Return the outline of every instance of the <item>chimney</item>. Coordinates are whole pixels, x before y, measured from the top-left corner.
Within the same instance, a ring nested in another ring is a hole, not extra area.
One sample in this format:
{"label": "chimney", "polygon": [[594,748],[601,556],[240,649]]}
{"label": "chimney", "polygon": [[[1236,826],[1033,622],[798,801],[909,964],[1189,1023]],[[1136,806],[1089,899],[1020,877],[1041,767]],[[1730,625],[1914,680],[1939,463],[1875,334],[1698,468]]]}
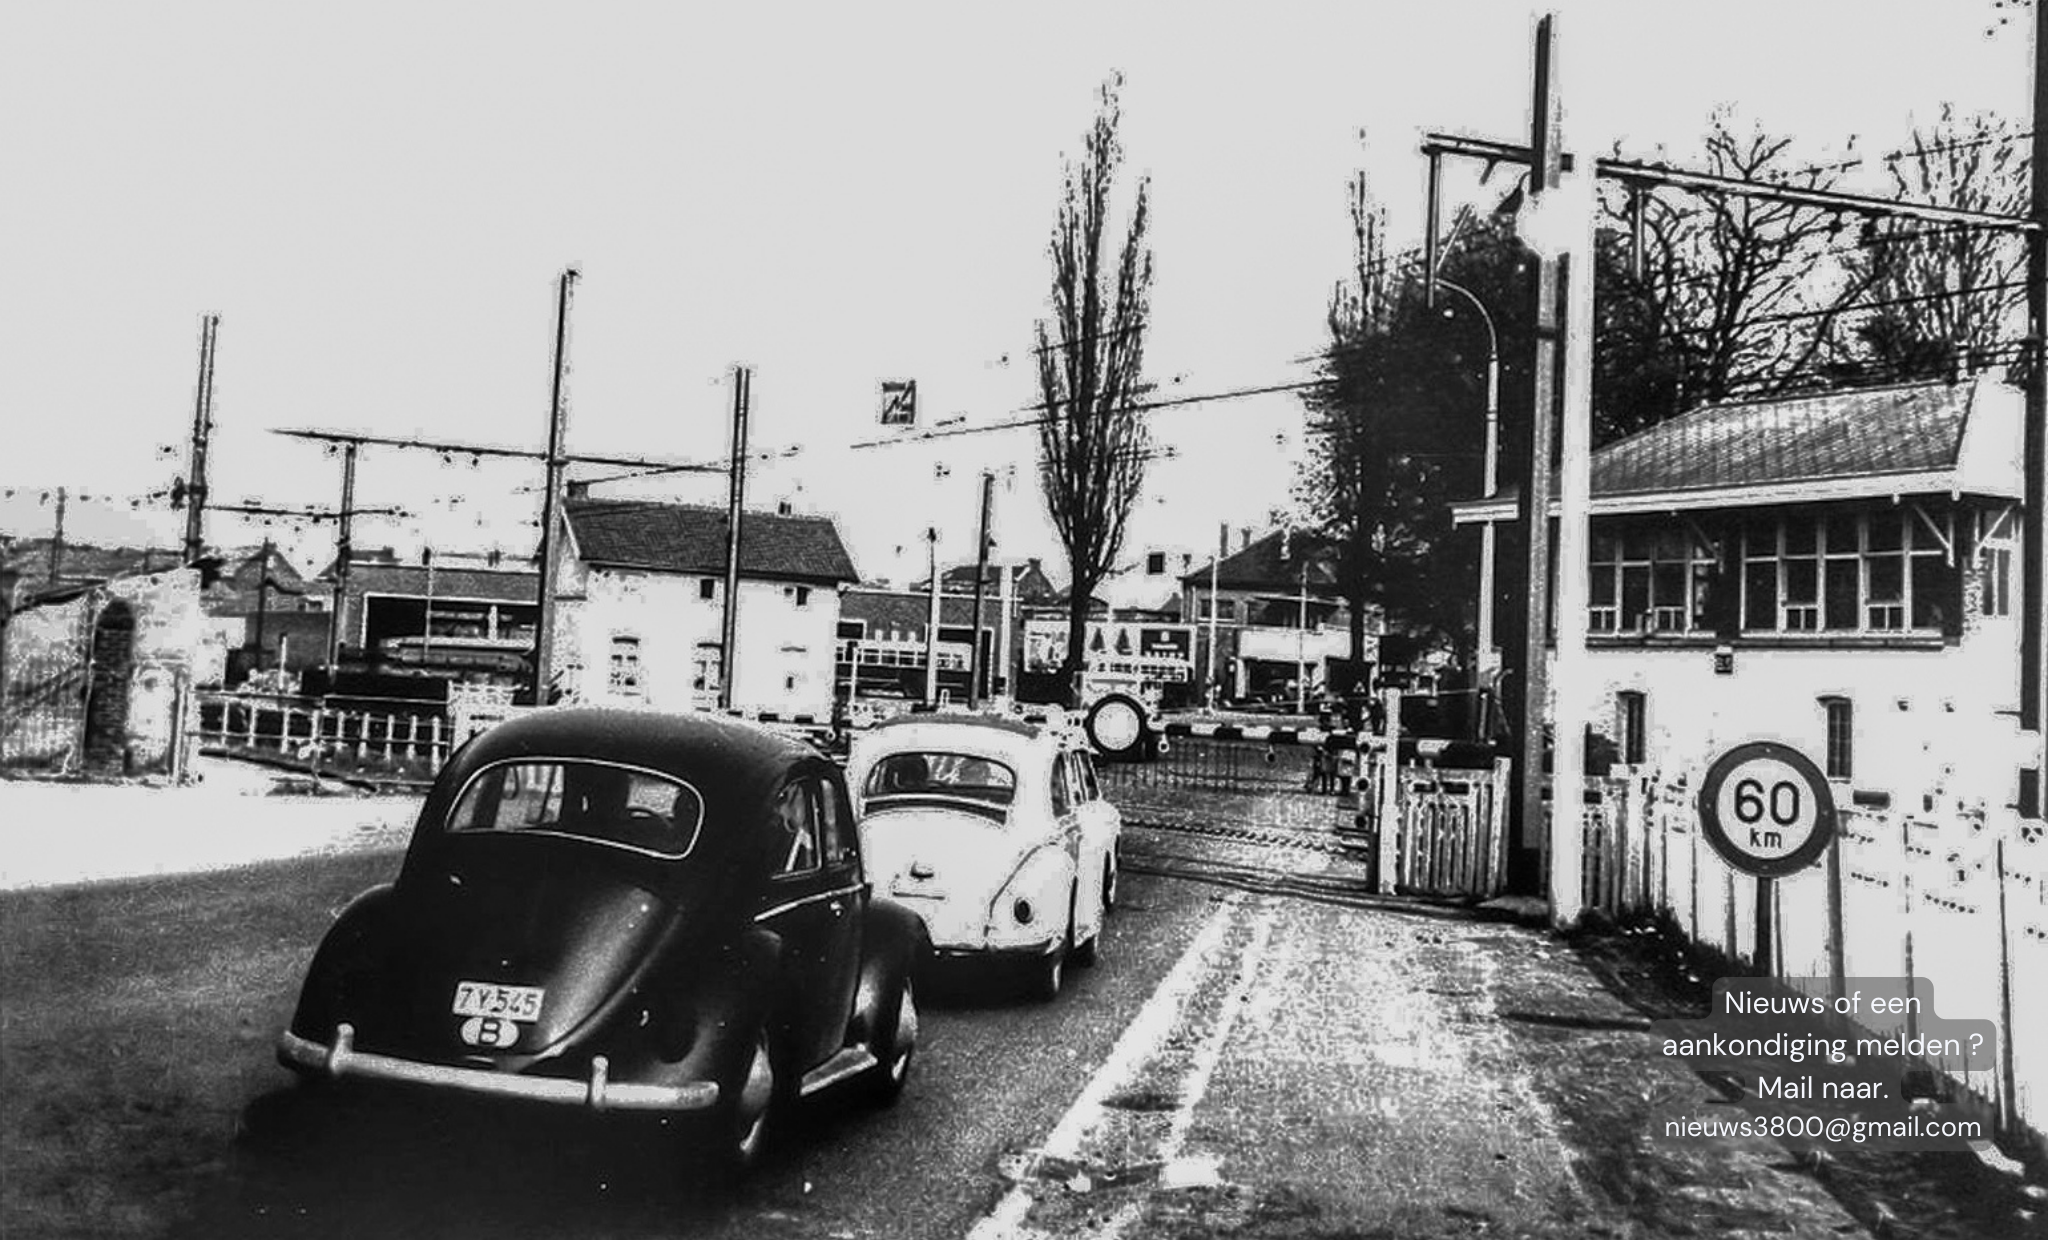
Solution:
{"label": "chimney", "polygon": [[777,516],[789,516],[793,515],[793,504],[786,499],[778,501],[776,509]]}
{"label": "chimney", "polygon": [[1253,531],[1251,526],[1240,527],[1239,551],[1242,551],[1249,547]]}
{"label": "chimney", "polygon": [[589,496],[590,480],[572,480],[567,483],[567,498],[571,500],[587,499]]}

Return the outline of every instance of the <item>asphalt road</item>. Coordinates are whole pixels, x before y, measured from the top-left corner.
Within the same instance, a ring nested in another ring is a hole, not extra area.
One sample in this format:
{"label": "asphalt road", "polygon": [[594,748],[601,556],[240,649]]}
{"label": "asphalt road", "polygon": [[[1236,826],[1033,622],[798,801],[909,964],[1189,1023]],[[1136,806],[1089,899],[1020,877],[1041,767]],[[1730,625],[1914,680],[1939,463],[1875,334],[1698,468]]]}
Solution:
{"label": "asphalt road", "polygon": [[181,1236],[635,1236],[951,1237],[967,1234],[1011,1188],[1004,1171],[1045,1137],[1082,1091],[1223,895],[1212,887],[1130,875],[1095,969],[1069,971],[1069,988],[1050,1005],[1007,998],[999,986],[926,993],[920,1047],[910,1087],[894,1107],[879,1111],[827,1094],[794,1114],[766,1164],[744,1185],[706,1184],[690,1173],[676,1143],[646,1126],[576,1122],[513,1128],[500,1113],[433,1105],[317,1106],[287,1089],[252,1100],[255,1132],[244,1137],[219,1179],[201,1192],[196,1214],[174,1230]]}

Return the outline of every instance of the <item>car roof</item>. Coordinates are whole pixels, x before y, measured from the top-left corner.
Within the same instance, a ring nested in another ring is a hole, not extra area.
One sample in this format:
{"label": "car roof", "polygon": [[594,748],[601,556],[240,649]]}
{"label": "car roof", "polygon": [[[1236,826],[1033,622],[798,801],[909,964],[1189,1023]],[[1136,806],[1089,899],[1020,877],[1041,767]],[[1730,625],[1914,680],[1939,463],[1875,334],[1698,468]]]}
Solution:
{"label": "car roof", "polygon": [[751,722],[698,712],[672,712],[625,707],[556,706],[497,723],[460,750],[437,781],[435,793],[450,797],[478,770],[495,763],[520,759],[589,761],[637,767],[674,777],[693,786],[705,803],[708,821],[760,806],[801,765],[832,766],[817,748]]}
{"label": "car roof", "polygon": [[989,755],[1018,755],[1036,749],[1074,748],[1074,736],[1061,720],[1047,716],[1019,716],[995,712],[933,711],[898,716],[856,734],[856,743],[867,753],[879,749],[952,749]]}

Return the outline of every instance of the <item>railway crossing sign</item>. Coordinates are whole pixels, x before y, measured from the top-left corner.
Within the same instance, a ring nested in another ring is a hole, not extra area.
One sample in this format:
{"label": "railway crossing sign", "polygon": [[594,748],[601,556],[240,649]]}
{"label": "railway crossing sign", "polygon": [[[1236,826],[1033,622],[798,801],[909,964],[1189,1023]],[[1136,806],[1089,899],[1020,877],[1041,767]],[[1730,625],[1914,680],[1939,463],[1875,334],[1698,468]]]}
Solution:
{"label": "railway crossing sign", "polygon": [[1725,752],[1710,766],[1699,792],[1698,809],[1705,837],[1732,868],[1763,878],[1785,877],[1807,867],[1825,852],[1836,830],[1836,811],[1831,790],[1821,770],[1799,750],[1777,742],[1749,742]]}

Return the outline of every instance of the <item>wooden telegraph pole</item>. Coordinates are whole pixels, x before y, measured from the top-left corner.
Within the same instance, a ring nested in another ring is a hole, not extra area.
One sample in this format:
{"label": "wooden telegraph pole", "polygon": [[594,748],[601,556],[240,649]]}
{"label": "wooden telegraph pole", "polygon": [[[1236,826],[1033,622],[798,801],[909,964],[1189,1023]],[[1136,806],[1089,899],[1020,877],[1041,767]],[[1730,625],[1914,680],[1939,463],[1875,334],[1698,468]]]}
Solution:
{"label": "wooden telegraph pole", "polygon": [[573,267],[564,270],[558,281],[558,307],[551,392],[551,405],[539,554],[538,612],[531,692],[535,706],[547,705],[551,679],[557,581],[560,553],[559,525],[564,467],[563,444],[566,416],[565,385],[568,316],[572,290],[579,273]]}

